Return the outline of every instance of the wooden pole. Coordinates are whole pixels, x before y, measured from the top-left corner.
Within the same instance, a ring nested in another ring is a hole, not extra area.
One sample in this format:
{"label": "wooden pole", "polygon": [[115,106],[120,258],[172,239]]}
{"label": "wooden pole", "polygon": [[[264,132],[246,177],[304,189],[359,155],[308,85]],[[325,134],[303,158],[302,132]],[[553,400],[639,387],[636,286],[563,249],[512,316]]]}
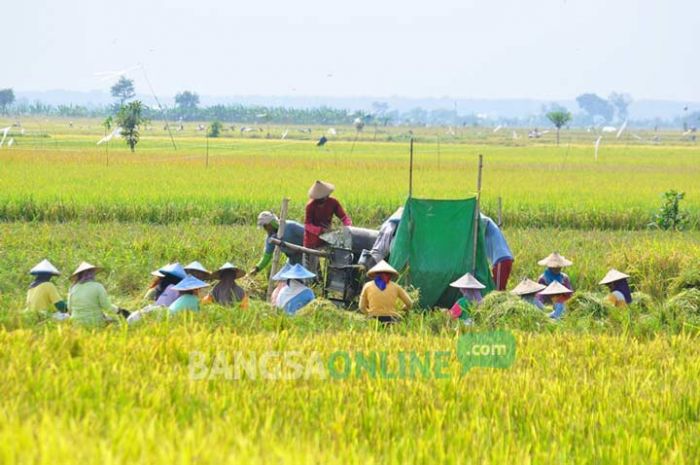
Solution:
{"label": "wooden pole", "polygon": [[414,149],[414,141],[412,137],[411,136],[410,143],[410,153],[409,176],[409,193],[408,197],[412,199],[413,185],[413,171]]}
{"label": "wooden pole", "polygon": [[477,187],[476,204],[475,204],[473,228],[473,261],[472,274],[475,275],[477,266],[477,253],[478,235],[480,224],[480,200],[482,180],[483,159],[483,155],[479,153]]}
{"label": "wooden pole", "polygon": [[[271,278],[278,272],[279,266],[279,262],[281,250],[279,245],[276,245],[274,250],[267,295],[267,300],[269,301],[276,283]],[[287,198],[283,198],[280,212],[278,232],[276,237],[280,238],[284,237],[289,199]]]}
{"label": "wooden pole", "polygon": [[276,238],[271,238],[270,241],[271,243],[279,246],[283,246],[288,249],[303,253],[317,256],[326,258],[331,255],[327,252],[308,248],[294,244],[282,241]]}

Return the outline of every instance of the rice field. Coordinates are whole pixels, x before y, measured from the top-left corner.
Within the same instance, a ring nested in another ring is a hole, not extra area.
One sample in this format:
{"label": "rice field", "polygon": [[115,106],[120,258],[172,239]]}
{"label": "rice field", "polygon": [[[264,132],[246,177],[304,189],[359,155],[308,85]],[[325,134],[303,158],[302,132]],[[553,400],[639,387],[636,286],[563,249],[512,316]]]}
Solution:
{"label": "rice field", "polygon": [[[471,329],[460,328],[436,312],[414,312],[400,324],[386,328],[319,300],[300,316],[288,318],[260,301],[266,286],[264,275],[240,280],[254,299],[248,311],[211,306],[201,313],[130,327],[120,323],[98,330],[87,330],[23,312],[29,268],[46,256],[65,273],[55,282],[65,296],[68,275],[82,259],[106,267],[99,276],[115,303],[132,310],[142,307],[150,271],[167,262],[199,260],[212,269],[229,260],[247,269],[259,258],[264,236],[252,223],[259,210],[277,208],[283,195],[291,198],[291,217],[301,219],[307,187],[318,177],[336,183],[338,196],[358,225],[375,227],[406,198],[408,175],[408,129],[366,130],[356,143],[346,127],[323,149],[312,144],[327,128],[312,128],[311,136],[291,127],[289,141],[278,138],[285,128],[271,127],[271,139],[229,131],[219,140],[205,139],[190,126],[176,135],[177,152],[158,122],[131,155],[120,142],[94,146],[103,134],[95,121],[47,121],[32,127],[13,147],[0,150],[0,464],[110,463],[117,464],[330,463],[556,463],[577,464],[698,463],[700,426],[700,245],[699,154],[696,146],[664,136],[658,145],[631,139],[605,140],[595,162],[590,134],[583,131],[564,133],[559,148],[550,139],[533,141],[484,128],[460,128],[437,144],[437,128],[416,128],[414,195],[443,198],[471,195],[475,187],[477,154],[485,156],[483,199],[486,212],[496,217],[498,198],[502,198],[504,231],[516,256],[511,282],[542,272],[536,261],[556,249],[575,262],[568,272],[577,291],[561,323],[523,309],[518,301],[501,292],[486,297]],[[227,377],[218,355],[252,354],[257,357],[269,353],[299,353],[302,364],[316,359],[309,376],[275,380],[257,376]],[[462,336],[497,330],[508,331],[516,340],[515,362],[506,369],[475,367],[465,373],[455,353]],[[665,232],[647,226],[668,188],[687,192],[682,207],[690,212],[689,231]],[[624,310],[602,304],[603,290],[596,284],[611,266],[629,272],[637,303]],[[334,376],[336,354],[385,353],[388,366],[377,376]],[[400,371],[400,354],[446,354],[445,366],[417,377],[387,376]],[[202,356],[205,377],[193,376],[193,360]]]}

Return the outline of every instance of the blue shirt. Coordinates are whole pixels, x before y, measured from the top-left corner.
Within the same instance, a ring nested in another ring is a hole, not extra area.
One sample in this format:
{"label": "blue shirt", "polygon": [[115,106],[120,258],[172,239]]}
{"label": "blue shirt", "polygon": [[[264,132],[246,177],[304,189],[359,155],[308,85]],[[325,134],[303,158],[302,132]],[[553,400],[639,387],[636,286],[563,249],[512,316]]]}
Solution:
{"label": "blue shirt", "polygon": [[195,295],[191,294],[184,294],[179,297],[169,306],[169,310],[171,314],[179,313],[179,312],[187,310],[192,311],[200,311],[199,303],[199,299]]}
{"label": "blue shirt", "polygon": [[485,243],[487,255],[491,265],[495,265],[501,261],[508,259],[512,260],[513,256],[504,236],[494,221],[490,218],[482,214],[481,219],[485,226]]}
{"label": "blue shirt", "polygon": [[[284,234],[281,241],[292,244],[302,246],[303,244],[304,230],[304,226],[298,222],[287,220],[285,226]],[[270,239],[276,237],[276,232],[268,233],[265,245],[265,253],[272,254],[274,250],[275,245],[269,241]],[[281,251],[287,255],[294,255],[300,253],[289,249],[285,247],[281,247]]]}

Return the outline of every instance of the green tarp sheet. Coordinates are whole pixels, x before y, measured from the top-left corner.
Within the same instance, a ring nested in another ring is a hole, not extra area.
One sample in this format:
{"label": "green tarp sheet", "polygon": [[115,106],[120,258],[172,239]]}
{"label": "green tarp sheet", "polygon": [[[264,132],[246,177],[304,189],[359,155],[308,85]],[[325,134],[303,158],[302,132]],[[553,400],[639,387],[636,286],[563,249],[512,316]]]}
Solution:
{"label": "green tarp sheet", "polygon": [[[390,263],[401,273],[400,284],[415,286],[420,290],[419,306],[423,308],[440,307],[450,307],[460,296],[458,289],[449,287],[449,283],[473,269],[473,233],[474,213],[476,197],[468,199],[454,200],[436,200],[409,198],[406,202],[402,217],[393,242],[390,255]],[[476,278],[486,286],[484,294],[494,289],[494,285],[484,246],[484,228],[483,223],[479,229],[477,247]]]}

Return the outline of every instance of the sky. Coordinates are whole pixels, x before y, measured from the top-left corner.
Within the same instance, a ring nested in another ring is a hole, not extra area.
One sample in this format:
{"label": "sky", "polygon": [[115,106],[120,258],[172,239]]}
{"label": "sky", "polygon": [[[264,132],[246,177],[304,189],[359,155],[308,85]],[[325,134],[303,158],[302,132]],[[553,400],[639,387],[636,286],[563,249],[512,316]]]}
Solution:
{"label": "sky", "polygon": [[570,99],[589,91],[606,97],[611,91],[629,92],[634,98],[700,101],[700,63],[696,52],[700,39],[700,3],[696,0],[479,0],[432,0],[428,1],[358,0],[341,2],[333,0],[270,0],[262,1],[218,0],[121,0],[113,3],[100,0],[23,0],[3,2],[0,41],[6,44],[0,69],[0,88],[11,87],[18,91],[67,90],[108,90],[118,73],[106,76],[100,73],[124,70],[135,82],[138,93],[149,93],[148,80],[156,93],[169,96],[186,89],[205,95],[393,96],[414,97]]}

